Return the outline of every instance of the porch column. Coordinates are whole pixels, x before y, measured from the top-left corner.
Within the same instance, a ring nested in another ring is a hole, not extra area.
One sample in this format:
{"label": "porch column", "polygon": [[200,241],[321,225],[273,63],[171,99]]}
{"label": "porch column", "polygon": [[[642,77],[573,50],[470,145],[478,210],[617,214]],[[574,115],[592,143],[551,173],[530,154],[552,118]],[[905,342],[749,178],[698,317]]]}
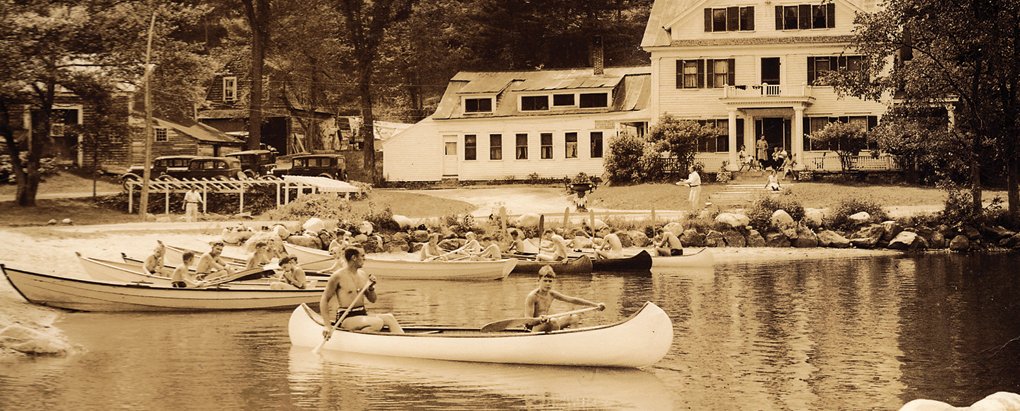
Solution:
{"label": "porch column", "polygon": [[803,150],[803,142],[804,106],[795,106],[794,109],[795,113],[792,128],[792,154],[798,163],[794,168],[800,170],[805,168],[804,165],[805,160]]}
{"label": "porch column", "polygon": [[728,142],[729,146],[728,153],[728,162],[727,169],[731,171],[735,171],[739,169],[737,153],[738,148],[737,143],[736,112],[735,108],[728,111]]}
{"label": "porch column", "polygon": [[757,137],[755,134],[756,133],[755,122],[756,120],[754,116],[750,115],[745,115],[744,134],[744,139],[743,143],[746,154],[753,158],[756,154],[756,149],[755,145]]}

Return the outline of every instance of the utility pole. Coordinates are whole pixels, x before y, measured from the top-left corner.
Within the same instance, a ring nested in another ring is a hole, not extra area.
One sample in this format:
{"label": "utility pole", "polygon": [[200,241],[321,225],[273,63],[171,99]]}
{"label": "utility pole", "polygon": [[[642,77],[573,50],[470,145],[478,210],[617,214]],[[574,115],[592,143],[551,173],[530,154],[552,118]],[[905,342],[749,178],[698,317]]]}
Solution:
{"label": "utility pole", "polygon": [[152,120],[151,89],[151,76],[153,69],[151,62],[151,53],[155,19],[156,17],[156,10],[153,4],[153,0],[149,0],[148,3],[153,12],[150,22],[145,60],[145,70],[143,80],[145,91],[144,97],[145,115],[145,123],[143,139],[144,144],[143,182],[140,197],[140,214],[144,220],[147,216],[149,187],[151,172],[151,155],[153,135]]}

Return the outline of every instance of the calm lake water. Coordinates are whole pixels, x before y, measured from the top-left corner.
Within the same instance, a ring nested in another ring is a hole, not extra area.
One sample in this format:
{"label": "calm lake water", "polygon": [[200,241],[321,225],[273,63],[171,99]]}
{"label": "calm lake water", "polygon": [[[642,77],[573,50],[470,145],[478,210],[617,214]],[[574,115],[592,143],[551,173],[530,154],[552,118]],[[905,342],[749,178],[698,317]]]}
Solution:
{"label": "calm lake water", "polygon": [[[588,323],[615,321],[630,315],[646,300],[660,305],[674,320],[675,340],[669,355],[654,367],[640,370],[508,366],[397,359],[336,354],[313,355],[308,349],[292,349],[286,336],[289,311],[228,313],[150,314],[67,313],[57,324],[82,350],[66,357],[17,360],[0,366],[0,408],[7,409],[358,409],[696,409],[841,410],[896,409],[913,398],[930,398],[965,406],[996,391],[1020,392],[1020,341],[1005,344],[1020,333],[1020,283],[1016,274],[1020,256],[984,256],[931,255],[918,257],[790,261],[716,266],[714,270],[685,271],[638,277],[604,275],[560,279],[558,290],[608,304],[607,311],[585,317]],[[486,283],[428,282],[381,282],[375,312],[392,311],[406,324],[476,325],[519,314],[524,296],[536,285],[535,278],[512,276],[507,281]],[[553,310],[571,309],[557,302]]]}

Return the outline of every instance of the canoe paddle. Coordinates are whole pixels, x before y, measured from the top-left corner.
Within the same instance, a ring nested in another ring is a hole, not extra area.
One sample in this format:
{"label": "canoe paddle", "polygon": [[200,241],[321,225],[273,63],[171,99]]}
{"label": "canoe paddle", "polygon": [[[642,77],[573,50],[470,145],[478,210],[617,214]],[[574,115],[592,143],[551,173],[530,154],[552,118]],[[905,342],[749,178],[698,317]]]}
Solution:
{"label": "canoe paddle", "polygon": [[375,283],[374,281],[370,281],[367,286],[363,287],[352,301],[340,318],[334,323],[332,323],[329,332],[324,337],[322,342],[313,349],[313,353],[318,354],[336,329],[342,325],[342,323],[346,318],[353,307],[364,294],[368,288],[371,288]]}
{"label": "canoe paddle", "polygon": [[540,217],[538,229],[539,242],[538,247],[538,252],[535,256],[535,261],[539,261],[539,256],[541,253],[542,241],[544,234],[544,213]]}
{"label": "canoe paddle", "polygon": [[[482,332],[496,332],[504,330],[511,327],[520,326],[532,322],[541,320],[541,318],[531,317],[519,317],[517,318],[511,318],[485,324],[481,329]],[[599,310],[600,307],[596,306],[544,316],[547,320],[595,310]]]}

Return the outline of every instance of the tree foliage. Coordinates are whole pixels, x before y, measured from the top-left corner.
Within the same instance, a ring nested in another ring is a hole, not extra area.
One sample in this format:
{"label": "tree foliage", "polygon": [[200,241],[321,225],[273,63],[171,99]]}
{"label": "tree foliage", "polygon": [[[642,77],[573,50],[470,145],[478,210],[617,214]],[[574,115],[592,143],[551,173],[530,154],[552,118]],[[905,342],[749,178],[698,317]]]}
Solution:
{"label": "tree foliage", "polygon": [[833,122],[827,124],[823,129],[813,134],[809,135],[810,139],[819,143],[824,146],[835,147],[841,163],[841,167],[844,172],[852,171],[855,166],[854,162],[855,158],[863,149],[867,148],[868,139],[866,130],[859,125],[842,122]]}
{"label": "tree foliage", "polygon": [[989,141],[995,149],[992,155],[1001,158],[1007,175],[1010,213],[1017,213],[1020,200],[1017,177],[1017,140],[1020,135],[1020,64],[1020,0],[967,0],[948,2],[937,0],[886,1],[879,12],[859,14],[855,20],[857,24],[851,43],[853,52],[865,55],[866,76],[845,72],[832,78],[833,83],[840,92],[878,100],[895,95],[899,106],[923,108],[948,106],[953,109],[957,133],[969,141],[968,149],[958,154],[966,159],[975,213],[981,209],[982,170],[988,157],[984,147]]}
{"label": "tree foliage", "polygon": [[714,126],[703,125],[693,121],[678,119],[669,114],[663,114],[656,125],[649,130],[649,140],[655,143],[656,150],[667,152],[677,159],[679,170],[689,170],[694,164],[694,158],[698,149],[698,142],[703,139],[714,138],[720,133]]}

